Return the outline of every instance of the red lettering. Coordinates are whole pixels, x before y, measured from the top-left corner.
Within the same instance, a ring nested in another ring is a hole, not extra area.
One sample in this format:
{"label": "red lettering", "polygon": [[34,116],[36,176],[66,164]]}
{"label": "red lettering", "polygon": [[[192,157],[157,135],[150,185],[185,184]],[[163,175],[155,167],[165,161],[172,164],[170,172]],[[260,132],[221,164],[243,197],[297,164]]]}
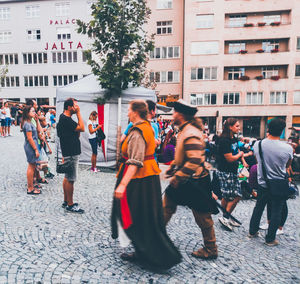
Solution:
{"label": "red lettering", "polygon": [[66,24],[69,24],[70,23],[68,19],[66,20]]}
{"label": "red lettering", "polygon": [[51,21],[50,19],[50,25],[54,24],[53,23],[52,19]]}
{"label": "red lettering", "polygon": [[77,46],[77,50],[79,48],[83,49],[83,48],[80,42],[79,42]]}
{"label": "red lettering", "polygon": [[57,50],[57,47],[55,43],[54,43],[52,47],[52,50],[55,49]]}
{"label": "red lettering", "polygon": [[72,24],[75,24],[76,22],[76,20],[74,19],[72,19]]}
{"label": "red lettering", "polygon": [[58,21],[55,21],[55,25],[59,24],[58,23]]}
{"label": "red lettering", "polygon": [[72,49],[72,47],[73,41],[70,41],[68,42],[70,46],[70,49]]}
{"label": "red lettering", "polygon": [[46,43],[45,51],[46,50],[48,50],[49,46],[48,48],[48,43]]}
{"label": "red lettering", "polygon": [[64,45],[63,47],[63,42],[61,42],[61,49],[64,50],[65,50]]}

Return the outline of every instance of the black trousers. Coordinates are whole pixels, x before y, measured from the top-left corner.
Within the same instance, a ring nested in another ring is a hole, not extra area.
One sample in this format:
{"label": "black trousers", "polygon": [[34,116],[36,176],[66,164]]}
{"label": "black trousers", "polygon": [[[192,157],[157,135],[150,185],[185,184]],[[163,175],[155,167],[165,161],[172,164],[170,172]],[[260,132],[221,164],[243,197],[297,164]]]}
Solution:
{"label": "black trousers", "polygon": [[258,195],[256,204],[254,208],[250,222],[249,232],[252,236],[259,230],[259,226],[262,215],[266,205],[269,202],[271,205],[271,209],[270,213],[271,213],[269,226],[267,234],[265,238],[266,242],[271,242],[275,240],[276,236],[276,232],[281,223],[282,213],[283,208],[286,206],[286,199],[281,199],[275,198],[271,196],[269,190],[260,186],[259,185],[258,191]]}

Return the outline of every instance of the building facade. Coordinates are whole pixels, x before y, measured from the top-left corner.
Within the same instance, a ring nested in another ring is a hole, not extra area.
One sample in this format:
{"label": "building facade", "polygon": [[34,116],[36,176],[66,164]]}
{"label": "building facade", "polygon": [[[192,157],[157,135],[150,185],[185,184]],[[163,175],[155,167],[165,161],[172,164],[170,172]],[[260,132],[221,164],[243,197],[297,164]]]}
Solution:
{"label": "building facade", "polygon": [[81,35],[76,32],[76,19],[87,20],[90,18],[92,1],[84,1],[80,0],[68,1],[53,0],[39,1],[15,1],[0,1],[0,67],[8,66],[8,72],[6,78],[2,79],[0,87],[1,88],[0,97],[23,102],[27,99],[33,98],[37,99],[38,104],[55,104],[56,88],[69,84],[92,72],[90,68],[86,63],[88,55],[84,52],[90,48],[90,42],[86,35]]}
{"label": "building facade", "polygon": [[[239,117],[242,131],[245,136],[264,137],[267,122],[274,117],[283,117],[286,121],[288,127],[300,127],[300,32],[297,24],[300,14],[300,2],[296,0],[283,1],[279,0],[187,0],[183,1],[167,0],[153,0],[148,2],[153,12],[149,23],[149,32],[156,33],[155,40],[155,51],[151,54],[148,68],[151,73],[151,79],[156,81],[159,100],[163,102],[170,96],[177,95],[187,101],[200,107],[198,115],[208,122],[212,131],[221,130],[223,121],[228,117]],[[173,49],[173,53],[169,53],[169,48]],[[175,47],[179,50],[176,54]]]}

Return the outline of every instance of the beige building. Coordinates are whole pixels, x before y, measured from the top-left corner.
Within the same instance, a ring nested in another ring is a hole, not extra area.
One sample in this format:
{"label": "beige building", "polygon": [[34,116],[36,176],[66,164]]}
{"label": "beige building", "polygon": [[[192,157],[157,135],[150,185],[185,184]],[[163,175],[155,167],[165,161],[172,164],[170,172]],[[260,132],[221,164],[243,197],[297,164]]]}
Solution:
{"label": "beige building", "polygon": [[168,95],[176,95],[191,103],[199,106],[198,115],[208,122],[211,131],[220,130],[225,118],[234,116],[240,119],[242,131],[245,136],[264,137],[267,121],[274,117],[281,117],[285,119],[288,127],[300,127],[300,31],[298,25],[300,14],[300,0],[294,0],[285,1],[279,0],[226,0],[187,0],[183,1],[171,0],[149,0],[149,6],[153,10],[149,24],[149,33],[155,33],[155,49],[150,56],[148,67],[151,79],[156,81],[159,100],[163,102]]}

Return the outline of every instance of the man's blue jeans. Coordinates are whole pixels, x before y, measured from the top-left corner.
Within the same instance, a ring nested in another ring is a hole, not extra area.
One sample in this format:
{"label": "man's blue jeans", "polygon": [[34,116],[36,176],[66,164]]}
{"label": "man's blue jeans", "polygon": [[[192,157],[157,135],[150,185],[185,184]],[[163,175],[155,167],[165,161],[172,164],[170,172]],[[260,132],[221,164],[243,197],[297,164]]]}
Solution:
{"label": "man's blue jeans", "polygon": [[286,205],[286,200],[284,199],[273,198],[270,194],[269,190],[263,187],[259,186],[258,191],[257,201],[251,217],[250,224],[249,232],[252,236],[259,230],[259,226],[262,215],[266,205],[268,201],[271,201],[271,217],[267,234],[265,238],[266,242],[271,242],[275,240],[276,236],[276,231],[280,225],[282,214],[282,210],[284,205]]}

